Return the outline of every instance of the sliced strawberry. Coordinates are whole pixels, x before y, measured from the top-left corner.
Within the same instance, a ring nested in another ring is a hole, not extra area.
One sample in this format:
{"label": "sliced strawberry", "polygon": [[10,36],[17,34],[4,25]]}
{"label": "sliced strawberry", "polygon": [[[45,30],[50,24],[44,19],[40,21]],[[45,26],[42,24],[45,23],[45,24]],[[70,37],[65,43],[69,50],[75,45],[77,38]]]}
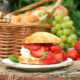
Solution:
{"label": "sliced strawberry", "polygon": [[44,46],[45,50],[45,51],[49,51],[50,48],[48,46]]}
{"label": "sliced strawberry", "polygon": [[63,61],[66,61],[68,58],[68,56],[64,54],[63,55]]}
{"label": "sliced strawberry", "polygon": [[22,55],[20,54],[14,54],[14,56],[18,57]]}
{"label": "sliced strawberry", "polygon": [[63,54],[61,53],[55,53],[54,55],[57,61],[58,62],[62,62],[63,60]]}
{"label": "sliced strawberry", "polygon": [[39,50],[35,51],[31,51],[31,53],[30,54],[35,57],[37,58],[41,58],[43,53],[45,52],[44,46],[43,48],[42,46]]}
{"label": "sliced strawberry", "polygon": [[56,45],[54,45],[50,47],[51,51],[56,52],[61,52],[61,50],[60,46]]}
{"label": "sliced strawberry", "polygon": [[56,60],[53,53],[50,51],[49,50],[46,57],[42,59],[43,63],[43,64],[47,65],[51,64],[55,64],[56,62]]}
{"label": "sliced strawberry", "polygon": [[44,46],[48,46],[49,47],[53,45],[52,43],[45,43]]}
{"label": "sliced strawberry", "polygon": [[39,44],[25,44],[23,43],[24,48],[31,50],[35,50],[35,51],[40,49],[41,47],[41,45]]}

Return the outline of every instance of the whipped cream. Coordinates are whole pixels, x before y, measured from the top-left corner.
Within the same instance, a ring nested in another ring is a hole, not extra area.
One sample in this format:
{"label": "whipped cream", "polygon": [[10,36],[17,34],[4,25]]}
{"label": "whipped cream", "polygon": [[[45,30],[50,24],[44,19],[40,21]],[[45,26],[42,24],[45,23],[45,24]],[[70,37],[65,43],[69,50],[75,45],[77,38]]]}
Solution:
{"label": "whipped cream", "polygon": [[35,60],[40,58],[36,58],[32,56],[31,57],[30,50],[29,49],[25,49],[22,45],[22,47],[20,51],[21,55],[26,58],[29,58]]}

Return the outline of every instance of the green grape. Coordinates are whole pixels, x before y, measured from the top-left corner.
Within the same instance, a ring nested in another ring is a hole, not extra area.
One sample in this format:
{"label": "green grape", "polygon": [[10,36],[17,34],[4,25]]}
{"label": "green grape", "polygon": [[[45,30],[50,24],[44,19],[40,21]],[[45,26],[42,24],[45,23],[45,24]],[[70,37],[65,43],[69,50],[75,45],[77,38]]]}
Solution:
{"label": "green grape", "polygon": [[39,21],[42,23],[44,23],[44,20]]}
{"label": "green grape", "polygon": [[75,31],[75,27],[72,26],[71,29],[74,33]]}
{"label": "green grape", "polygon": [[73,32],[70,28],[69,30],[70,36]]}
{"label": "green grape", "polygon": [[76,41],[74,41],[71,43],[71,47],[75,48],[74,47],[74,45]]}
{"label": "green grape", "polygon": [[69,35],[73,32],[69,29],[63,29],[63,34],[65,35]]}
{"label": "green grape", "polygon": [[65,24],[67,24],[67,28],[68,26],[69,28],[73,26],[73,21],[69,21]]}
{"label": "green grape", "polygon": [[53,18],[48,18],[47,21],[48,23],[52,24]]}
{"label": "green grape", "polygon": [[67,40],[67,43],[72,43],[73,42],[73,38],[69,36]]}
{"label": "green grape", "polygon": [[63,50],[64,48],[64,43],[60,43],[59,45]]}
{"label": "green grape", "polygon": [[67,22],[71,19],[70,18],[69,16],[65,16],[63,19],[63,22]]}
{"label": "green grape", "polygon": [[54,16],[63,16],[59,13],[58,13]]}
{"label": "green grape", "polygon": [[56,21],[52,21],[52,25],[54,26],[58,24],[57,23]]}
{"label": "green grape", "polygon": [[54,18],[55,20],[59,22],[60,21],[62,20],[62,16],[59,14],[57,14]]}
{"label": "green grape", "polygon": [[57,36],[62,36],[63,35],[63,31],[62,30],[58,30],[60,31],[57,31]]}
{"label": "green grape", "polygon": [[39,15],[41,17],[42,17],[46,14],[44,13],[46,12],[43,11],[39,12],[38,16]]}
{"label": "green grape", "polygon": [[43,23],[46,23],[47,21],[47,19],[42,20],[39,22]]}
{"label": "green grape", "polygon": [[66,29],[64,28],[68,28],[67,27],[66,23],[62,23],[61,26],[61,28]]}
{"label": "green grape", "polygon": [[70,48],[70,44],[67,43],[66,42],[64,46],[66,50],[67,49]]}
{"label": "green grape", "polygon": [[55,27],[52,27],[51,29],[51,33],[54,33],[52,34],[56,33],[56,31]]}
{"label": "green grape", "polygon": [[61,26],[62,25],[58,24],[55,26],[56,31],[60,30]]}
{"label": "green grape", "polygon": [[77,36],[75,34],[71,34],[70,36],[73,40],[77,40]]}
{"label": "green grape", "polygon": [[49,9],[46,9],[42,10],[46,13],[48,10]]}
{"label": "green grape", "polygon": [[60,37],[64,43],[65,42],[67,41],[67,36],[63,35]]}
{"label": "green grape", "polygon": [[53,45],[59,45],[59,43],[53,43]]}
{"label": "green grape", "polygon": [[41,17],[42,17],[46,14],[47,10],[47,9],[42,10],[44,11],[40,11],[38,15]]}

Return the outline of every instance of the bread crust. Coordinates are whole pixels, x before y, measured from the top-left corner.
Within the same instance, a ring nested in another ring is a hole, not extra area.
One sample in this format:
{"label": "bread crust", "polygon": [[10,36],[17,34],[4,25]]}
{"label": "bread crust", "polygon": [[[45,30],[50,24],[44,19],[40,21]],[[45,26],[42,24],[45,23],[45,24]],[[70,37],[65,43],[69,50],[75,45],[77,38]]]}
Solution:
{"label": "bread crust", "polygon": [[39,43],[59,43],[63,41],[58,37],[50,33],[46,32],[37,32],[27,37],[22,41],[26,44]]}
{"label": "bread crust", "polygon": [[14,23],[20,22],[20,17],[15,15],[13,15],[12,14],[11,19],[12,17],[11,22]]}
{"label": "bread crust", "polygon": [[30,22],[38,22],[39,20],[40,19],[36,16],[31,14],[25,14],[21,17],[21,21],[19,21],[23,23]]}

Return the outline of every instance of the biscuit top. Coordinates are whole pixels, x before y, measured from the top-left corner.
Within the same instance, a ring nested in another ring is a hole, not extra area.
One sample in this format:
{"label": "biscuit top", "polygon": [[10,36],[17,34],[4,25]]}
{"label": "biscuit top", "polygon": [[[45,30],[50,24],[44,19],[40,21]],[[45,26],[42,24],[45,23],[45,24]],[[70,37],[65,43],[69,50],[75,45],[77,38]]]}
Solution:
{"label": "biscuit top", "polygon": [[61,43],[62,41],[60,38],[55,35],[52,34],[47,32],[36,32],[31,35],[26,37],[23,41],[25,44],[40,43]]}

